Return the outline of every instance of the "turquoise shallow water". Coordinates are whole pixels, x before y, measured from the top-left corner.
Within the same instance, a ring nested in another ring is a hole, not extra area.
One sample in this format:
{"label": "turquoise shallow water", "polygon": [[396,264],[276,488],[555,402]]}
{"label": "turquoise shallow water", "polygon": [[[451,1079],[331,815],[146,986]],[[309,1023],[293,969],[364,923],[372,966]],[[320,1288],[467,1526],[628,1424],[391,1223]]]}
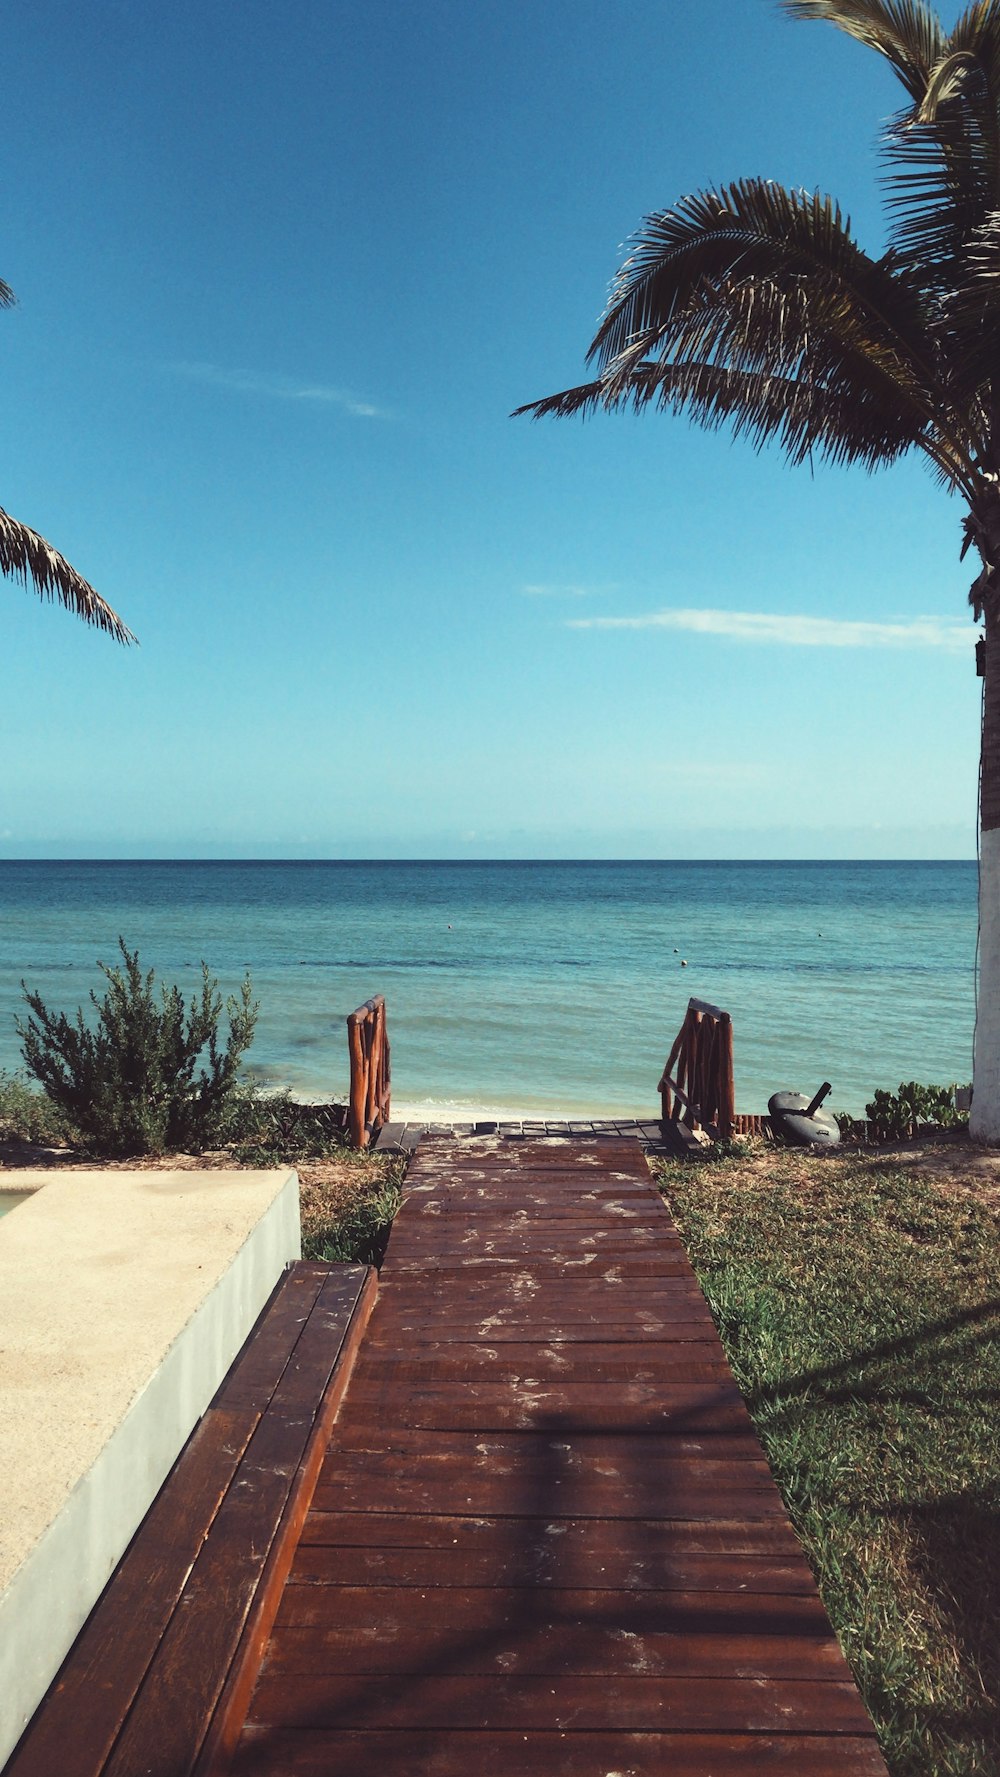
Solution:
{"label": "turquoise shallow water", "polygon": [[374,991],[386,994],[393,1051],[393,1106],[439,1118],[467,1109],[586,1114],[654,1112],[658,1075],[691,993],[724,1006],[734,1018],[737,1107],[760,1110],[778,1087],[810,1090],[829,1077],[835,1106],[859,1112],[875,1087],[911,1078],[946,1081],[971,1078],[976,924],[975,863],[542,863],[0,862],[0,1068],[16,1069],[21,1058],[14,1025],[22,976],[54,1008],[73,1010],[100,981],[95,960],[114,961],[118,933],[166,978],[193,987],[202,956],[229,991],[249,968],[262,1009],[251,1059],[258,1076],[308,1096],[343,1096],[347,1083],[345,1015]]}

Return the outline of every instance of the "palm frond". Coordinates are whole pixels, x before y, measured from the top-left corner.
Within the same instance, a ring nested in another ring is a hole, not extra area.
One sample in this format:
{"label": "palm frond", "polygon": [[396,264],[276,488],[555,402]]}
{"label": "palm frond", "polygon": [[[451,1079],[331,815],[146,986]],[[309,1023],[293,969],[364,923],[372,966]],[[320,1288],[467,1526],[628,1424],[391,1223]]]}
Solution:
{"label": "palm frond", "polygon": [[992,211],[1000,205],[1000,0],[979,0],[959,20],[928,75],[924,93],[916,98],[914,105],[895,119],[886,134],[885,148],[892,170],[888,181],[890,210],[894,213],[893,242],[901,256],[931,282],[946,282],[952,268]]}
{"label": "palm frond", "polygon": [[685,411],[702,424],[732,423],[760,443],[775,437],[795,463],[819,453],[874,468],[913,446],[926,451],[945,480],[968,491],[982,438],[971,422],[954,413],[937,367],[929,309],[922,292],[890,254],[877,261],[862,253],[835,203],[818,195],[790,192],[758,179],[686,198],[672,210],[646,219],[613,285],[610,304],[589,352],[599,371],[596,379],[529,407],[536,416],[659,402]]}
{"label": "palm frond", "polygon": [[870,469],[894,461],[917,441],[910,428],[891,412],[883,413],[881,426],[860,398],[856,384],[848,394],[785,376],[727,368],[708,361],[670,362],[640,361],[616,376],[613,386],[602,378],[517,409],[517,414],[530,413],[534,418],[557,417],[630,407],[639,412],[649,407],[685,414],[710,431],[729,423],[735,436],[746,435],[757,449],[776,439],[794,464],[818,454],[834,462],[861,462]]}
{"label": "palm frond", "polygon": [[[987,417],[992,403],[991,387],[1000,367],[1000,210],[991,213],[967,245],[960,260],[951,267],[947,287],[942,296],[939,330],[942,352],[947,358],[953,390],[967,401],[979,398]],[[992,417],[984,418],[984,430],[989,431],[993,424]]]}
{"label": "palm frond", "polygon": [[781,0],[782,8],[794,18],[828,22],[885,57],[915,101],[922,100],[932,70],[942,55],[945,39],[941,24],[935,13],[920,0]]}
{"label": "palm frond", "polygon": [[0,509],[0,573],[20,580],[26,587],[29,579],[42,597],[56,601],[123,644],[134,642],[136,638],[111,607],[79,573],[39,534]]}
{"label": "palm frond", "polygon": [[564,418],[578,415],[585,417],[603,407],[615,405],[606,399],[602,380],[598,378],[588,382],[529,403],[522,404],[513,410],[510,417],[522,417],[529,414],[532,418],[554,417]]}
{"label": "palm frond", "polygon": [[977,56],[968,50],[946,53],[931,71],[923,97],[916,106],[916,121],[926,123],[935,121],[943,106],[969,93],[970,89],[983,86],[984,69]]}
{"label": "palm frond", "polygon": [[[682,198],[671,210],[649,216],[629,244],[629,252],[613,282],[608,305],[587,356],[602,367],[634,345],[669,339],[672,327],[704,288],[736,280],[769,279],[792,294],[805,289],[843,299],[858,319],[865,314],[872,341],[883,342],[903,361],[918,363],[925,349],[927,316],[920,287],[902,276],[891,256],[875,262],[855,242],[837,204],[819,194],[787,190],[770,181],[753,179]],[[926,364],[917,379],[932,374]]]}
{"label": "palm frond", "polygon": [[891,170],[886,182],[892,246],[899,258],[924,285],[929,294],[947,285],[954,267],[992,211],[1000,162],[1000,146],[995,117],[973,117],[969,106],[963,102],[925,124],[909,118],[898,119],[885,137],[885,151]]}
{"label": "palm frond", "polygon": [[928,312],[920,287],[902,272],[891,254],[874,261],[858,247],[837,205],[816,193],[790,192],[768,181],[749,180],[682,199],[672,210],[647,217],[613,283],[609,304],[588,354],[610,385],[637,360],[650,357],[712,360],[734,368],[795,376],[812,363],[820,334],[841,358],[878,370],[892,389],[891,401],[905,403],[918,430],[939,411],[940,398],[928,329]]}
{"label": "palm frond", "polygon": [[1000,0],[975,0],[957,20],[948,40],[947,49],[953,55],[967,55],[976,62],[994,89],[1000,79]]}
{"label": "palm frond", "polygon": [[796,466],[817,456],[835,464],[858,464],[870,470],[895,462],[912,447],[925,452],[942,484],[971,490],[967,451],[957,456],[949,440],[894,399],[877,371],[866,380],[857,365],[848,376],[834,361],[808,379],[767,371],[728,367],[709,360],[638,360],[593,380],[518,408],[513,417],[530,414],[532,418],[587,416],[600,410],[615,411],[629,408],[639,412],[650,406],[684,415],[710,431],[729,423],[734,436],[747,436],[757,450],[774,440]]}

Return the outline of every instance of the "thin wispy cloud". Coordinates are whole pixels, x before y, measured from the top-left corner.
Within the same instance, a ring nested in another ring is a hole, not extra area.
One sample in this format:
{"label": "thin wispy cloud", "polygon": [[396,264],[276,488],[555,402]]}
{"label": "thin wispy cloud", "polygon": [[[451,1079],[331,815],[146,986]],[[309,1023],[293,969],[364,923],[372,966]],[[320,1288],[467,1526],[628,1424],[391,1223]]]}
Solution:
{"label": "thin wispy cloud", "polygon": [[523,596],[535,598],[551,598],[558,599],[579,598],[591,596],[594,589],[574,583],[526,583],[519,588]]}
{"label": "thin wispy cloud", "polygon": [[316,383],[303,383],[290,378],[228,368],[210,363],[181,361],[167,366],[173,374],[222,389],[285,402],[328,405],[354,417],[384,419],[390,417],[387,411],[341,387]]}
{"label": "thin wispy cloud", "polygon": [[969,650],[975,635],[970,625],[933,618],[918,618],[904,622],[883,622],[785,614],[678,608],[629,617],[600,616],[565,619],[567,626],[578,629],[683,631],[721,637],[740,642],[826,648],[887,649],[928,648],[954,652]]}

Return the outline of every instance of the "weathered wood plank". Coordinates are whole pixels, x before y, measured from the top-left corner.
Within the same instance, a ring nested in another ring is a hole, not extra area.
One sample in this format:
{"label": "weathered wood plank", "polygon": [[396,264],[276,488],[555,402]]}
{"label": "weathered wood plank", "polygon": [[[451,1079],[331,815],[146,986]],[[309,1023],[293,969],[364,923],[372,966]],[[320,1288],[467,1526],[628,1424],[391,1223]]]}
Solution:
{"label": "weathered wood plank", "polygon": [[674,1382],[659,1385],[566,1383],[527,1388],[520,1385],[474,1381],[458,1393],[454,1388],[400,1391],[390,1385],[359,1385],[352,1392],[344,1414],[346,1425],[373,1413],[405,1426],[479,1431],[553,1429],[665,1433],[710,1422],[724,1429],[739,1429],[747,1423],[747,1411],[736,1385],[730,1381]]}
{"label": "weathered wood plank", "polygon": [[641,1520],[658,1514],[701,1520],[762,1518],[782,1520],[784,1511],[774,1489],[763,1485],[757,1490],[735,1480],[731,1485],[715,1484],[710,1493],[704,1484],[678,1476],[667,1489],[657,1484],[656,1477],[635,1477],[627,1488],[619,1489],[611,1482],[582,1486],[565,1477],[541,1475],[533,1484],[527,1476],[514,1496],[508,1480],[483,1478],[473,1483],[458,1464],[450,1474],[413,1474],[404,1492],[388,1463],[383,1473],[367,1465],[356,1475],[346,1475],[316,1488],[315,1507],[323,1512],[385,1512],[404,1502],[410,1510],[446,1514],[479,1513],[533,1518],[543,1515],[605,1518],[613,1515]]}
{"label": "weathered wood plank", "polygon": [[717,1335],[708,1314],[699,1320],[669,1322],[658,1316],[639,1323],[607,1322],[595,1314],[585,1320],[552,1322],[542,1327],[500,1321],[496,1315],[476,1319],[421,1319],[387,1311],[366,1341],[366,1350],[385,1349],[395,1351],[402,1345],[414,1354],[425,1345],[443,1346],[450,1343],[474,1348],[485,1343],[498,1347],[510,1343],[522,1345],[533,1331],[536,1344],[543,1341],[546,1347],[567,1345],[622,1344],[639,1353],[651,1344],[661,1345],[668,1334],[671,1347],[708,1346],[715,1349]]}
{"label": "weathered wood plank", "polygon": [[336,1543],[338,1547],[380,1554],[398,1550],[436,1549],[455,1552],[533,1547],[539,1537],[571,1549],[575,1545],[590,1550],[621,1549],[635,1539],[646,1559],[733,1556],[735,1573],[740,1571],[739,1558],[788,1562],[807,1577],[803,1589],[811,1593],[815,1587],[800,1545],[786,1519],[697,1521],[670,1518],[582,1520],[564,1517],[521,1519],[481,1516],[449,1516],[415,1512],[322,1514],[315,1506],[306,1519],[297,1559],[310,1547]]}
{"label": "weathered wood plank", "polygon": [[[489,1680],[501,1676],[577,1676],[615,1680],[630,1673],[650,1677],[774,1680],[845,1680],[843,1657],[834,1638],[804,1635],[797,1625],[786,1634],[766,1633],[750,1618],[744,1632],[679,1627],[673,1632],[622,1630],[621,1621],[568,1623],[548,1619],[548,1613],[523,1606],[520,1619],[506,1626],[485,1616],[472,1631],[442,1628],[443,1605],[440,1593],[433,1593],[434,1619],[401,1620],[401,1602],[408,1594],[390,1588],[384,1624],[343,1627],[331,1608],[325,1621],[319,1612],[326,1599],[323,1587],[289,1587],[285,1596],[299,1613],[295,1622],[277,1621],[263,1671],[269,1681],[280,1674],[411,1675],[429,1671]],[[486,1592],[474,1595],[474,1600],[496,1596]],[[559,1594],[545,1593],[546,1606]]]}
{"label": "weathered wood plank", "polygon": [[644,1434],[586,1432],[567,1435],[561,1431],[549,1433],[494,1432],[477,1435],[471,1450],[469,1433],[435,1429],[417,1429],[370,1420],[353,1425],[340,1421],[321,1477],[329,1482],[343,1475],[349,1459],[366,1458],[366,1465],[374,1473],[379,1461],[434,1469],[448,1463],[463,1462],[473,1480],[492,1472],[506,1474],[513,1490],[525,1476],[551,1471],[596,1474],[619,1485],[631,1475],[668,1477],[700,1460],[751,1463],[763,1474],[770,1474],[758,1440],[749,1425],[738,1431],[723,1431],[712,1426],[698,1431],[683,1430],[652,1440]]}
{"label": "weathered wood plank", "polygon": [[673,1379],[679,1381],[729,1380],[730,1372],[723,1353],[707,1337],[701,1344],[658,1345],[643,1352],[633,1342],[616,1344],[591,1343],[582,1351],[524,1341],[494,1347],[486,1341],[459,1345],[437,1342],[419,1343],[402,1355],[389,1355],[386,1346],[369,1348],[354,1378],[359,1387],[375,1381],[409,1390],[483,1380],[513,1384],[529,1379],[558,1381],[570,1373],[575,1384],[630,1381],[639,1385]]}
{"label": "weathered wood plank", "polygon": [[278,1727],[293,1727],[305,1719],[315,1728],[399,1730],[520,1731],[698,1733],[811,1733],[871,1735],[871,1724],[850,1681],[757,1680],[688,1677],[640,1677],[618,1674],[610,1691],[594,1684],[589,1676],[493,1676],[488,1685],[467,1677],[411,1675],[404,1683],[329,1674],[301,1676],[282,1673],[262,1678],[250,1716]]}
{"label": "weathered wood plank", "polygon": [[232,1777],[417,1777],[521,1777],[608,1777],[609,1773],[628,1773],[628,1777],[775,1777],[885,1777],[885,1765],[870,1737],[777,1735],[571,1733],[537,1730],[526,1743],[524,1732],[452,1733],[433,1730],[410,1732],[249,1728],[240,1746]]}
{"label": "weathered wood plank", "polygon": [[641,1535],[621,1535],[621,1524],[592,1519],[588,1538],[586,1521],[577,1521],[572,1536],[565,1521],[529,1520],[514,1528],[504,1520],[488,1520],[494,1533],[470,1549],[461,1535],[462,1519],[443,1520],[452,1528],[451,1542],[432,1542],[423,1546],[349,1546],[339,1539],[340,1516],[310,1513],[308,1541],[300,1542],[288,1583],[325,1586],[449,1588],[579,1587],[585,1580],[589,1590],[719,1592],[750,1596],[760,1592],[812,1595],[814,1581],[802,1558],[778,1560],[726,1552],[711,1555],[678,1551],[676,1534],[668,1537],[666,1547],[654,1521],[641,1521]]}
{"label": "weathered wood plank", "polygon": [[675,1316],[683,1304],[683,1318],[699,1314],[710,1319],[703,1295],[692,1277],[630,1276],[628,1266],[611,1267],[610,1273],[588,1269],[584,1276],[578,1268],[556,1280],[528,1263],[517,1268],[502,1289],[495,1277],[460,1271],[444,1279],[444,1268],[438,1268],[430,1278],[425,1271],[414,1278],[395,1274],[380,1287],[403,1299],[412,1310],[454,1317],[455,1308],[467,1305],[477,1309],[485,1303],[491,1311],[501,1316],[532,1311],[542,1320],[572,1318],[574,1309],[613,1315],[624,1308],[636,1316],[660,1308]]}

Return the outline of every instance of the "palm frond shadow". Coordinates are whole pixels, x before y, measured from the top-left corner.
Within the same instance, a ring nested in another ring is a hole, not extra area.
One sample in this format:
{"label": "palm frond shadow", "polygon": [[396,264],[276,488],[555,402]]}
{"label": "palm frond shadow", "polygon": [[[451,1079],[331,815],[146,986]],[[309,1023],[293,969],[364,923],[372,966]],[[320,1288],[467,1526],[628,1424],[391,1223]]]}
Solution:
{"label": "palm frond shadow", "polygon": [[[523,1677],[550,1676],[554,1688],[560,1672],[574,1673],[581,1633],[608,1639],[623,1677],[655,1672],[657,1638],[717,1637],[731,1650],[733,1637],[745,1638],[745,1658],[754,1676],[770,1665],[768,1646],[775,1648],[779,1666],[784,1642],[793,1637],[805,1651],[830,1642],[830,1627],[814,1596],[796,1593],[756,1599],[744,1597],[736,1580],[731,1591],[677,1589],[664,1574],[647,1591],[634,1583],[628,1588],[627,1619],[623,1617],[623,1589],[610,1585],[584,1547],[570,1555],[548,1527],[587,1519],[593,1510],[587,1496],[602,1435],[588,1433],[574,1415],[541,1414],[520,1444],[501,1515],[467,1501],[465,1523],[471,1527],[495,1515],[510,1526],[513,1546],[481,1593],[482,1623],[451,1625],[443,1603],[439,1623],[425,1632],[418,1665],[397,1665],[392,1653],[371,1671],[343,1669],[329,1678],[329,1699],[322,1707],[322,1726],[341,1731],[406,1726],[381,1753],[383,1771],[401,1776],[433,1765],[452,1729],[409,1726],[410,1698],[418,1711],[426,1681],[464,1678],[485,1697],[494,1686],[494,1707],[502,1712],[502,1689]],[[624,1493],[644,1478],[649,1458],[650,1426],[641,1420],[615,1433]],[[630,1568],[649,1570],[651,1558],[645,1521],[625,1515],[614,1520]],[[714,1406],[677,1411],[671,1418],[670,1436],[708,1436],[719,1429]],[[283,1725],[307,1728],[318,1723],[312,1694],[300,1713],[283,1709]],[[669,1481],[657,1506],[656,1517],[671,1518]],[[405,1589],[396,1589],[393,1616],[406,1621]],[[258,1724],[253,1731],[260,1750],[268,1752],[269,1729]],[[336,1468],[338,1434],[334,1431],[328,1461]],[[567,1731],[554,1707],[552,1727]],[[631,1730],[613,1729],[623,1743]],[[493,1434],[483,1430],[476,1435],[487,1443]]]}
{"label": "palm frond shadow", "polygon": [[[904,1394],[897,1388],[888,1388],[876,1378],[850,1384],[847,1379],[858,1370],[908,1357],[926,1359],[932,1346],[963,1332],[989,1328],[995,1322],[994,1331],[1000,1336],[1000,1296],[925,1324],[914,1332],[860,1348],[835,1364],[817,1366],[747,1390],[745,1398],[751,1411],[804,1394],[822,1392],[831,1402],[853,1398],[872,1398],[890,1393],[894,1399],[913,1398],[919,1401],[927,1398],[917,1389]],[[978,1390],[965,1398],[1000,1398],[1000,1391]],[[980,1341],[974,1337],[964,1342],[963,1349]]]}
{"label": "palm frond shadow", "polygon": [[994,1734],[1000,1735],[1000,1648],[996,1629],[1000,1616],[1000,1501],[995,1492],[964,1490],[944,1498],[913,1503],[898,1509],[911,1537],[911,1556],[924,1586],[932,1594],[942,1615],[950,1622],[956,1641],[964,1650],[969,1665],[980,1673],[986,1696],[993,1699],[989,1715]]}

